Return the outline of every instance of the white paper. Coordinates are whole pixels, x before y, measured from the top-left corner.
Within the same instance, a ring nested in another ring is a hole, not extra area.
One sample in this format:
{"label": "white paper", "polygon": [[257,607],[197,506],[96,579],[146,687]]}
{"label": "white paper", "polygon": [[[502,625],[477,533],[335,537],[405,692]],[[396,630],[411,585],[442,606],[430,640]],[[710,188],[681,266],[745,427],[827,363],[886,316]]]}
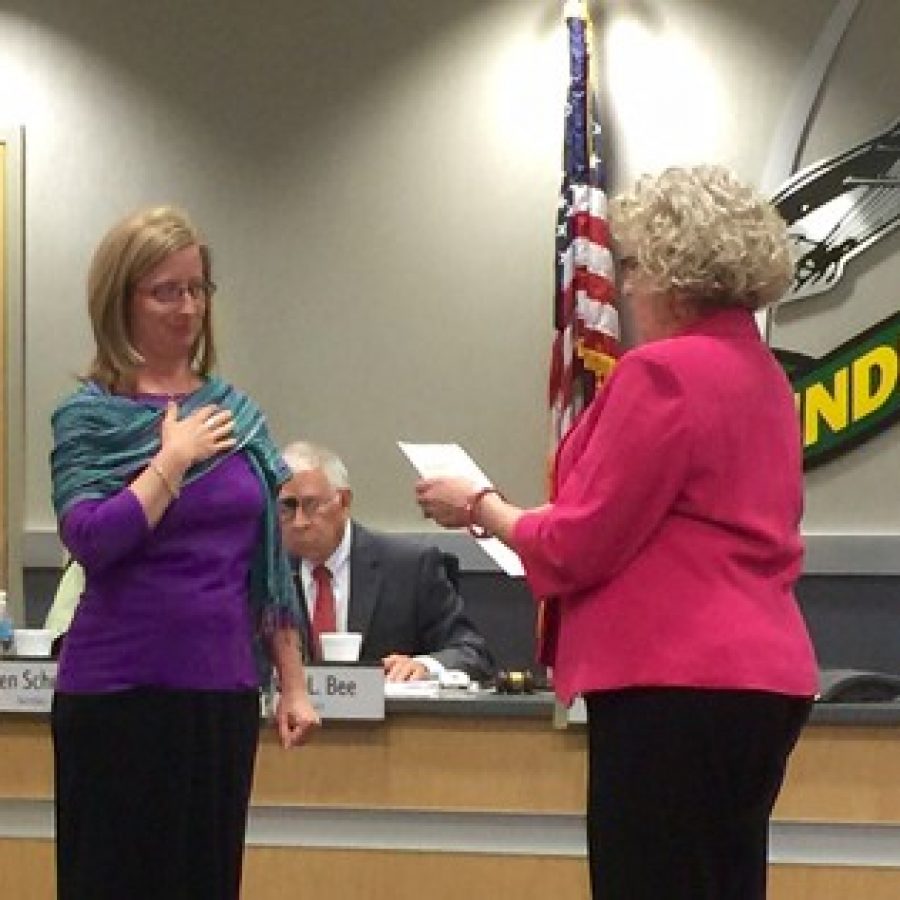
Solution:
{"label": "white paper", "polygon": [[441,691],[439,683],[434,680],[420,680],[405,682],[384,681],[384,695],[386,699],[403,698],[439,698]]}
{"label": "white paper", "polygon": [[488,538],[477,541],[483,550],[488,553],[505,573],[513,577],[524,577],[524,566],[516,553],[497,538]]}
{"label": "white paper", "polygon": [[474,482],[477,490],[491,485],[491,482],[465,450],[459,444],[421,444],[398,441],[398,446],[423,478],[454,477],[464,477]]}
{"label": "white paper", "polygon": [[[459,444],[423,444],[398,441],[398,445],[416,470],[424,478],[455,477],[466,478],[474,483],[476,490],[493,484],[465,450]],[[519,577],[524,575],[524,569],[520,560],[516,553],[496,538],[478,539],[479,545],[498,565],[509,576]]]}

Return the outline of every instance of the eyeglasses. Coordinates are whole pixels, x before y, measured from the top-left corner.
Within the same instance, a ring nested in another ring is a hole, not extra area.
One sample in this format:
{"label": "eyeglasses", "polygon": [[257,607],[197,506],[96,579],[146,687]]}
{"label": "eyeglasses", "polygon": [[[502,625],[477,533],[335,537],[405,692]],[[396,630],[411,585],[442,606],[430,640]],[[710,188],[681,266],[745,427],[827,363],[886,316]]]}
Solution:
{"label": "eyeglasses", "polygon": [[335,494],[327,498],[308,496],[298,498],[290,496],[277,499],[277,505],[279,516],[284,519],[291,520],[296,516],[298,509],[302,511],[305,518],[312,518],[333,502],[340,494]]}
{"label": "eyeglasses", "polygon": [[210,300],[216,289],[216,285],[208,280],[194,280],[186,282],[168,281],[158,283],[149,287],[140,289],[145,293],[151,296],[160,303],[169,304],[179,303],[184,293],[188,293],[193,300],[206,302]]}

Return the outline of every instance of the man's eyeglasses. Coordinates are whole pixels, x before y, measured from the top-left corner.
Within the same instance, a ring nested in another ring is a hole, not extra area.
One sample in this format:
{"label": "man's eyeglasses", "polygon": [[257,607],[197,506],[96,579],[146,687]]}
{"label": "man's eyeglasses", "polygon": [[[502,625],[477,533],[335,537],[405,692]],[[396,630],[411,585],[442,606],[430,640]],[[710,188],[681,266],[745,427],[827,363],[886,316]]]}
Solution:
{"label": "man's eyeglasses", "polygon": [[322,498],[313,496],[299,497],[287,497],[279,498],[277,502],[278,513],[282,519],[291,520],[295,517],[299,508],[306,518],[312,518],[335,500],[339,495],[335,494],[328,498]]}
{"label": "man's eyeglasses", "polygon": [[140,289],[145,293],[151,296],[160,303],[169,304],[179,303],[184,293],[188,293],[194,301],[209,301],[216,290],[216,285],[208,280],[193,280],[187,282],[167,281],[158,283],[149,287]]}

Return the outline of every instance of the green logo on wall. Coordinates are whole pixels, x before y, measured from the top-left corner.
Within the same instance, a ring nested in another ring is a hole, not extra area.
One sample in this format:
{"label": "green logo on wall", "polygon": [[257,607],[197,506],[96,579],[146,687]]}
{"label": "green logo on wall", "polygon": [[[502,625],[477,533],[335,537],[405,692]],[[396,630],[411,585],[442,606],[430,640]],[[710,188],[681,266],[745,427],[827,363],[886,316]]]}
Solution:
{"label": "green logo on wall", "polygon": [[[772,199],[785,221],[797,256],[794,280],[782,302],[799,301],[829,291],[841,278],[849,261],[900,228],[900,119],[884,131],[836,155],[805,168],[791,177]],[[773,350],[791,379],[802,427],[805,468],[811,468],[853,448],[900,419],[900,391],[898,387],[898,356],[900,352],[900,313],[895,313],[818,360],[785,350]]]}
{"label": "green logo on wall", "polygon": [[900,419],[900,311],[876,324],[820,359],[813,360],[782,350],[774,351],[790,378],[801,423],[804,449],[804,467],[810,469],[848,451]]}

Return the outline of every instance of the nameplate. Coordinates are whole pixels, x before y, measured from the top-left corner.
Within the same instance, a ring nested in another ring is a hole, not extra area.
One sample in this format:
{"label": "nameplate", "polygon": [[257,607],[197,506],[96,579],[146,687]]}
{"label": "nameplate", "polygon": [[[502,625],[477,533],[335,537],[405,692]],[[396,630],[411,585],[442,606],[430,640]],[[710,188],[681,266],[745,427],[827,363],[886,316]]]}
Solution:
{"label": "nameplate", "polygon": [[384,672],[381,666],[331,664],[306,667],[307,687],[312,704],[322,719],[373,720],[383,720],[385,716]]}
{"label": "nameplate", "polygon": [[[311,702],[322,719],[383,720],[385,716],[384,675],[382,666],[338,665],[306,667],[307,687]],[[56,660],[32,658],[0,659],[0,712],[16,711],[42,713],[50,713],[57,672]]]}
{"label": "nameplate", "polygon": [[54,660],[34,658],[0,659],[0,712],[20,711],[49,713],[57,674],[57,664]]}

